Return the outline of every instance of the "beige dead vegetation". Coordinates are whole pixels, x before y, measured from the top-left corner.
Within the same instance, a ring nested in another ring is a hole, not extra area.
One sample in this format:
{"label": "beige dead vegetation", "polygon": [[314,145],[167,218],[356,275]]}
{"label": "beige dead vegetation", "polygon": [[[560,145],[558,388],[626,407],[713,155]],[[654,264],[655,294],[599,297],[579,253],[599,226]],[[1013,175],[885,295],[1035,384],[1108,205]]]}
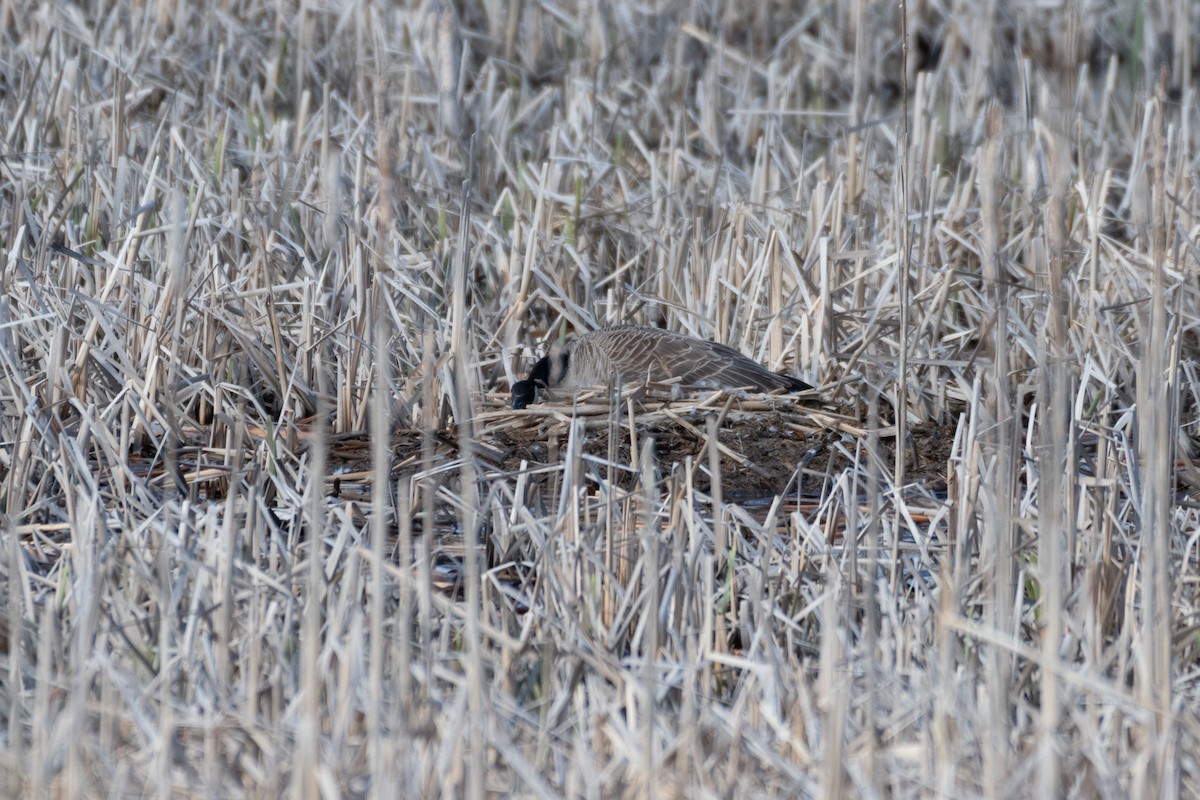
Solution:
{"label": "beige dead vegetation", "polygon": [[[1197,437],[1199,300],[1196,3],[910,3],[905,31],[897,3],[348,3],[0,2],[0,255],[0,795],[37,797],[490,797],[1193,796],[1200,792]],[[632,386],[509,412],[507,390],[551,340],[613,321],[653,324],[720,341],[823,388],[818,401]]]}

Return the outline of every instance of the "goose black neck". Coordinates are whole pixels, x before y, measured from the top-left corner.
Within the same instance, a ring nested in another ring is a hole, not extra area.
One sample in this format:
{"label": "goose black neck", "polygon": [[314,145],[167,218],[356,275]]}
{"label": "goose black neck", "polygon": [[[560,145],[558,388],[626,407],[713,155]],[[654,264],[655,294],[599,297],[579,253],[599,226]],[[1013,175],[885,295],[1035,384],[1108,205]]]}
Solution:
{"label": "goose black neck", "polygon": [[533,367],[527,377],[527,382],[544,387],[548,386],[550,382],[550,358],[547,356],[538,360]]}
{"label": "goose black neck", "polygon": [[550,378],[550,361],[548,357],[543,357],[537,361],[525,381],[519,381],[512,386],[511,409],[522,409],[536,401],[537,388],[548,386]]}

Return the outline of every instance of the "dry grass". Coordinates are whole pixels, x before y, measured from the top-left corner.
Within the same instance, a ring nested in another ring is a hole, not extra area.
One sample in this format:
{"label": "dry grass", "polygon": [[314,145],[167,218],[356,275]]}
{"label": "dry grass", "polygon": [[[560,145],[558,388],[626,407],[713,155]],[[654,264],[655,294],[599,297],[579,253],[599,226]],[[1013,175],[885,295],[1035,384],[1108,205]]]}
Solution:
{"label": "dry grass", "polygon": [[[1200,793],[1197,410],[1200,406],[1195,4],[914,3],[905,51],[896,4],[476,3],[461,5],[68,2],[0,5],[0,209],[3,279],[0,308],[0,792],[8,796],[409,797],[1185,796]],[[507,391],[542,341],[611,321],[641,321],[716,339],[823,386],[819,401],[635,392],[508,412]],[[778,492],[747,498],[745,477],[766,475]]]}

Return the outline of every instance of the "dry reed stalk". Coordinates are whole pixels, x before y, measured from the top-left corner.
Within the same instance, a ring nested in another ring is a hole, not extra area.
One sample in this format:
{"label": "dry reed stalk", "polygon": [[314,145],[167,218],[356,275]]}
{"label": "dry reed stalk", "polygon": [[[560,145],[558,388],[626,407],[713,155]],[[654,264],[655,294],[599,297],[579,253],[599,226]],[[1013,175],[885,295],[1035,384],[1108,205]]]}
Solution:
{"label": "dry reed stalk", "polygon": [[[299,676],[301,704],[298,710],[300,717],[297,727],[297,767],[292,774],[291,792],[298,797],[313,798],[317,796],[323,768],[319,754],[321,729],[325,726],[321,701],[321,671],[317,661],[322,652],[322,620],[326,589],[324,538],[325,526],[321,523],[326,518],[324,480],[310,480],[304,501],[308,527],[307,570],[301,590],[303,601],[301,613]],[[325,444],[325,410],[328,394],[320,387],[314,437],[315,448],[310,466],[312,475],[324,477],[326,471]],[[319,353],[315,362],[318,375],[323,375]],[[169,584],[163,588],[169,592]]]}
{"label": "dry reed stalk", "polygon": [[1052,665],[1058,660],[1065,623],[1064,602],[1065,564],[1073,559],[1075,550],[1074,478],[1073,474],[1075,430],[1069,419],[1076,380],[1068,360],[1068,326],[1072,316],[1068,292],[1066,198],[1069,165],[1063,150],[1062,122],[1052,121],[1050,125],[1038,131],[1040,147],[1044,150],[1049,183],[1042,237],[1035,240],[1040,275],[1044,275],[1045,311],[1044,341],[1039,349],[1041,383],[1037,389],[1047,402],[1038,430],[1038,478],[1047,493],[1039,509],[1040,528],[1037,545],[1042,631],[1042,651],[1038,662],[1042,672],[1038,776],[1040,793],[1058,794],[1063,777],[1060,773],[1058,729],[1063,712],[1060,687]]}
{"label": "dry reed stalk", "polygon": [[[982,458],[966,462],[975,469],[967,481],[981,491],[979,502],[984,517],[979,527],[981,562],[990,578],[985,584],[990,621],[997,631],[1012,631],[1012,608],[1015,595],[1013,554],[1017,551],[1012,513],[1018,454],[1015,441],[1014,410],[1009,385],[1008,329],[1009,301],[1009,271],[1002,266],[1000,248],[1002,230],[1001,207],[1001,153],[1004,125],[1000,109],[992,105],[986,112],[987,138],[981,152],[978,181],[981,210],[981,265],[985,292],[996,318],[990,329],[991,362],[982,377],[987,389],[984,404],[986,430],[982,438]],[[997,649],[990,649],[984,679],[988,692],[987,735],[994,739],[1004,735],[1004,720],[1011,677],[1011,659]],[[991,748],[984,750],[985,784],[993,794],[1011,767],[1005,751]],[[965,537],[970,529],[965,524],[958,534]],[[992,475],[989,481],[981,480],[983,473]]]}
{"label": "dry reed stalk", "polygon": [[1166,203],[1166,123],[1163,115],[1167,76],[1165,63],[1159,73],[1155,100],[1147,106],[1144,124],[1149,128],[1150,158],[1145,175],[1150,203],[1149,225],[1141,234],[1149,239],[1152,275],[1149,317],[1142,316],[1143,352],[1138,384],[1138,456],[1145,473],[1141,503],[1142,537],[1139,560],[1142,579],[1143,629],[1139,659],[1143,671],[1137,694],[1153,713],[1144,731],[1149,759],[1137,785],[1142,792],[1160,794],[1170,791],[1163,778],[1175,772],[1171,707],[1172,703],[1171,632],[1168,624],[1173,588],[1170,549],[1166,534],[1170,529],[1171,467],[1174,452],[1172,431],[1176,425],[1175,404],[1166,390],[1177,384],[1176,369],[1168,359],[1171,349],[1166,303],[1166,265],[1168,258],[1165,227],[1169,213]]}

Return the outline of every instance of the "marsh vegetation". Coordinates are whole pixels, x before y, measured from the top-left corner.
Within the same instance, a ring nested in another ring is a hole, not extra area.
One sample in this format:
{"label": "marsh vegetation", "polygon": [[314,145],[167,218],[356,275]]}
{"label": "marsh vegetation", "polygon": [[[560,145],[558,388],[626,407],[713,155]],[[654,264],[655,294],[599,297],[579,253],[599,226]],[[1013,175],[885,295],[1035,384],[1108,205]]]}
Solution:
{"label": "marsh vegetation", "polygon": [[[0,256],[0,793],[6,796],[431,797],[1185,796],[1200,793],[1198,398],[1197,10],[1195,4],[908,3],[837,3],[173,2],[0,3]],[[803,398],[619,385],[511,411],[508,391],[546,346],[568,334],[622,321],[657,326],[724,343],[820,389]]]}

